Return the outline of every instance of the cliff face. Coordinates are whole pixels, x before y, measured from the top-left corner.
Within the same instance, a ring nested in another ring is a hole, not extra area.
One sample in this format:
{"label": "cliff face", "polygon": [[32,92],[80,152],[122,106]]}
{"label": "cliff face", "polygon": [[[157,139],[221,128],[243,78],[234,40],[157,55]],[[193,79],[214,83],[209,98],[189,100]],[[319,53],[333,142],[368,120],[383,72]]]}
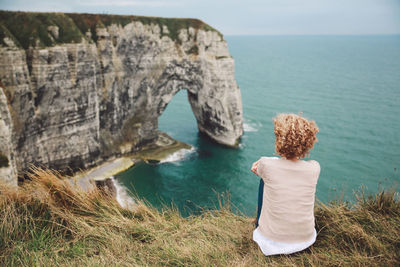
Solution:
{"label": "cliff face", "polygon": [[15,160],[14,155],[14,151],[12,147],[12,136],[11,138],[12,130],[12,122],[10,114],[8,108],[7,100],[0,86],[0,182],[4,182],[8,184],[16,186],[17,184],[17,173]]}
{"label": "cliff face", "polygon": [[[242,108],[240,92],[234,78],[234,62],[220,33],[198,20],[78,14],[0,12],[0,80],[2,84],[0,91],[1,115],[9,113],[11,119],[0,119],[1,140],[9,140],[8,147],[0,152],[14,155],[18,171],[24,170],[32,163],[63,170],[68,167],[71,171],[92,166],[112,157],[138,150],[143,145],[154,141],[158,135],[158,119],[172,98],[179,90],[186,89],[193,112],[197,120],[199,130],[221,144],[235,147],[242,133]],[[17,29],[16,23],[22,24]]]}

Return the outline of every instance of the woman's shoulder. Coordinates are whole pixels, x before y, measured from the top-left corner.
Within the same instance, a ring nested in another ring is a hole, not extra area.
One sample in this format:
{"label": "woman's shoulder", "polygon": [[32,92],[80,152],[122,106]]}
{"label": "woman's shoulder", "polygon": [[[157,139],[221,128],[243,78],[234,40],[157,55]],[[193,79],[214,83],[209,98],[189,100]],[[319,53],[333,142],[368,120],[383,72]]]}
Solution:
{"label": "woman's shoulder", "polygon": [[280,158],[276,157],[266,157],[264,156],[260,158],[259,162],[262,167],[260,168],[268,168],[270,166],[276,166],[278,164],[279,166],[279,162]]}
{"label": "woman's shoulder", "polygon": [[261,163],[262,162],[266,162],[265,163],[267,162],[279,160],[281,158],[275,157],[268,157],[264,156],[260,158]]}
{"label": "woman's shoulder", "polygon": [[271,157],[263,156],[259,159],[266,160],[276,160],[281,158],[278,157]]}
{"label": "woman's shoulder", "polygon": [[268,173],[271,167],[276,165],[279,161],[276,159],[280,159],[276,157],[266,157],[264,156],[260,158],[258,162],[259,162],[257,170],[258,175],[262,178],[266,180],[268,176],[267,172]]}
{"label": "woman's shoulder", "polygon": [[320,170],[320,165],[318,161],[314,160],[307,160],[309,161],[305,161],[308,163],[315,168],[315,169]]}
{"label": "woman's shoulder", "polygon": [[306,162],[310,163],[311,164],[319,166],[320,165],[318,161],[314,160],[307,160]]}

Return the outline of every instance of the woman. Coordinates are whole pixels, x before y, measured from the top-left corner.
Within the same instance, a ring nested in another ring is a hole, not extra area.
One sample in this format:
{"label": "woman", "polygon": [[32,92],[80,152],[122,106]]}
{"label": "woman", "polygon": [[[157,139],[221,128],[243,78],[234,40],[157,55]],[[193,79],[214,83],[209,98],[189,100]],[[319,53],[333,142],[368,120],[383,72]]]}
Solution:
{"label": "woman", "polygon": [[306,161],[302,160],[317,141],[316,134],[319,130],[314,121],[310,121],[298,115],[292,114],[280,114],[273,120],[276,139],[275,148],[277,154],[281,157],[261,157],[257,162],[253,163],[251,170],[261,178],[265,185],[260,184],[259,197],[259,203],[262,203],[257,221],[257,227],[253,233],[253,239],[259,246],[264,255],[289,254],[303,250],[312,245],[316,239],[316,231],[314,227],[314,205],[316,186],[320,171],[319,162],[312,160]]}

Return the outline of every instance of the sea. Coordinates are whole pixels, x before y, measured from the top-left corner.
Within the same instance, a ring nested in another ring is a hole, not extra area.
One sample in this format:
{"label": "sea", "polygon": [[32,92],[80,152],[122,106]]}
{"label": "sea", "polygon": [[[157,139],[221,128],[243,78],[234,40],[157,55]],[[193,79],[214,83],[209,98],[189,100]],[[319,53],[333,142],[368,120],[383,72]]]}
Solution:
{"label": "sea", "polygon": [[209,209],[218,209],[221,204],[230,206],[235,212],[249,216],[255,216],[256,212],[259,178],[250,171],[252,163],[263,156],[275,156],[272,118],[281,113],[296,113],[315,121],[319,127],[318,142],[306,160],[313,159],[320,163],[321,171],[317,186],[316,201],[324,203],[341,200],[352,202],[363,192],[371,194],[392,188],[399,192],[400,173],[400,36],[226,36],[229,50],[235,61],[235,76],[242,93],[244,121],[244,134],[238,149],[225,148],[199,134],[195,118],[188,103],[186,90],[179,91],[169,104],[159,120],[159,129],[176,139],[192,145],[194,149],[180,151],[158,164],[139,163],[115,177],[116,181],[133,195],[160,209],[173,206],[185,216],[198,214]]}

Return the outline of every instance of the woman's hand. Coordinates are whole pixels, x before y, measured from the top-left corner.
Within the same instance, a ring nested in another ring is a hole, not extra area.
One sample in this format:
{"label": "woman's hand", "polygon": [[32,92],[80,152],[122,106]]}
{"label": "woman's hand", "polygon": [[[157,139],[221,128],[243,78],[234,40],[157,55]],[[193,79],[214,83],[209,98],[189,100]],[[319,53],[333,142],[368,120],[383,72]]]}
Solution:
{"label": "woman's hand", "polygon": [[259,162],[260,161],[257,161],[253,163],[251,169],[251,171],[257,175],[258,175],[257,170]]}

